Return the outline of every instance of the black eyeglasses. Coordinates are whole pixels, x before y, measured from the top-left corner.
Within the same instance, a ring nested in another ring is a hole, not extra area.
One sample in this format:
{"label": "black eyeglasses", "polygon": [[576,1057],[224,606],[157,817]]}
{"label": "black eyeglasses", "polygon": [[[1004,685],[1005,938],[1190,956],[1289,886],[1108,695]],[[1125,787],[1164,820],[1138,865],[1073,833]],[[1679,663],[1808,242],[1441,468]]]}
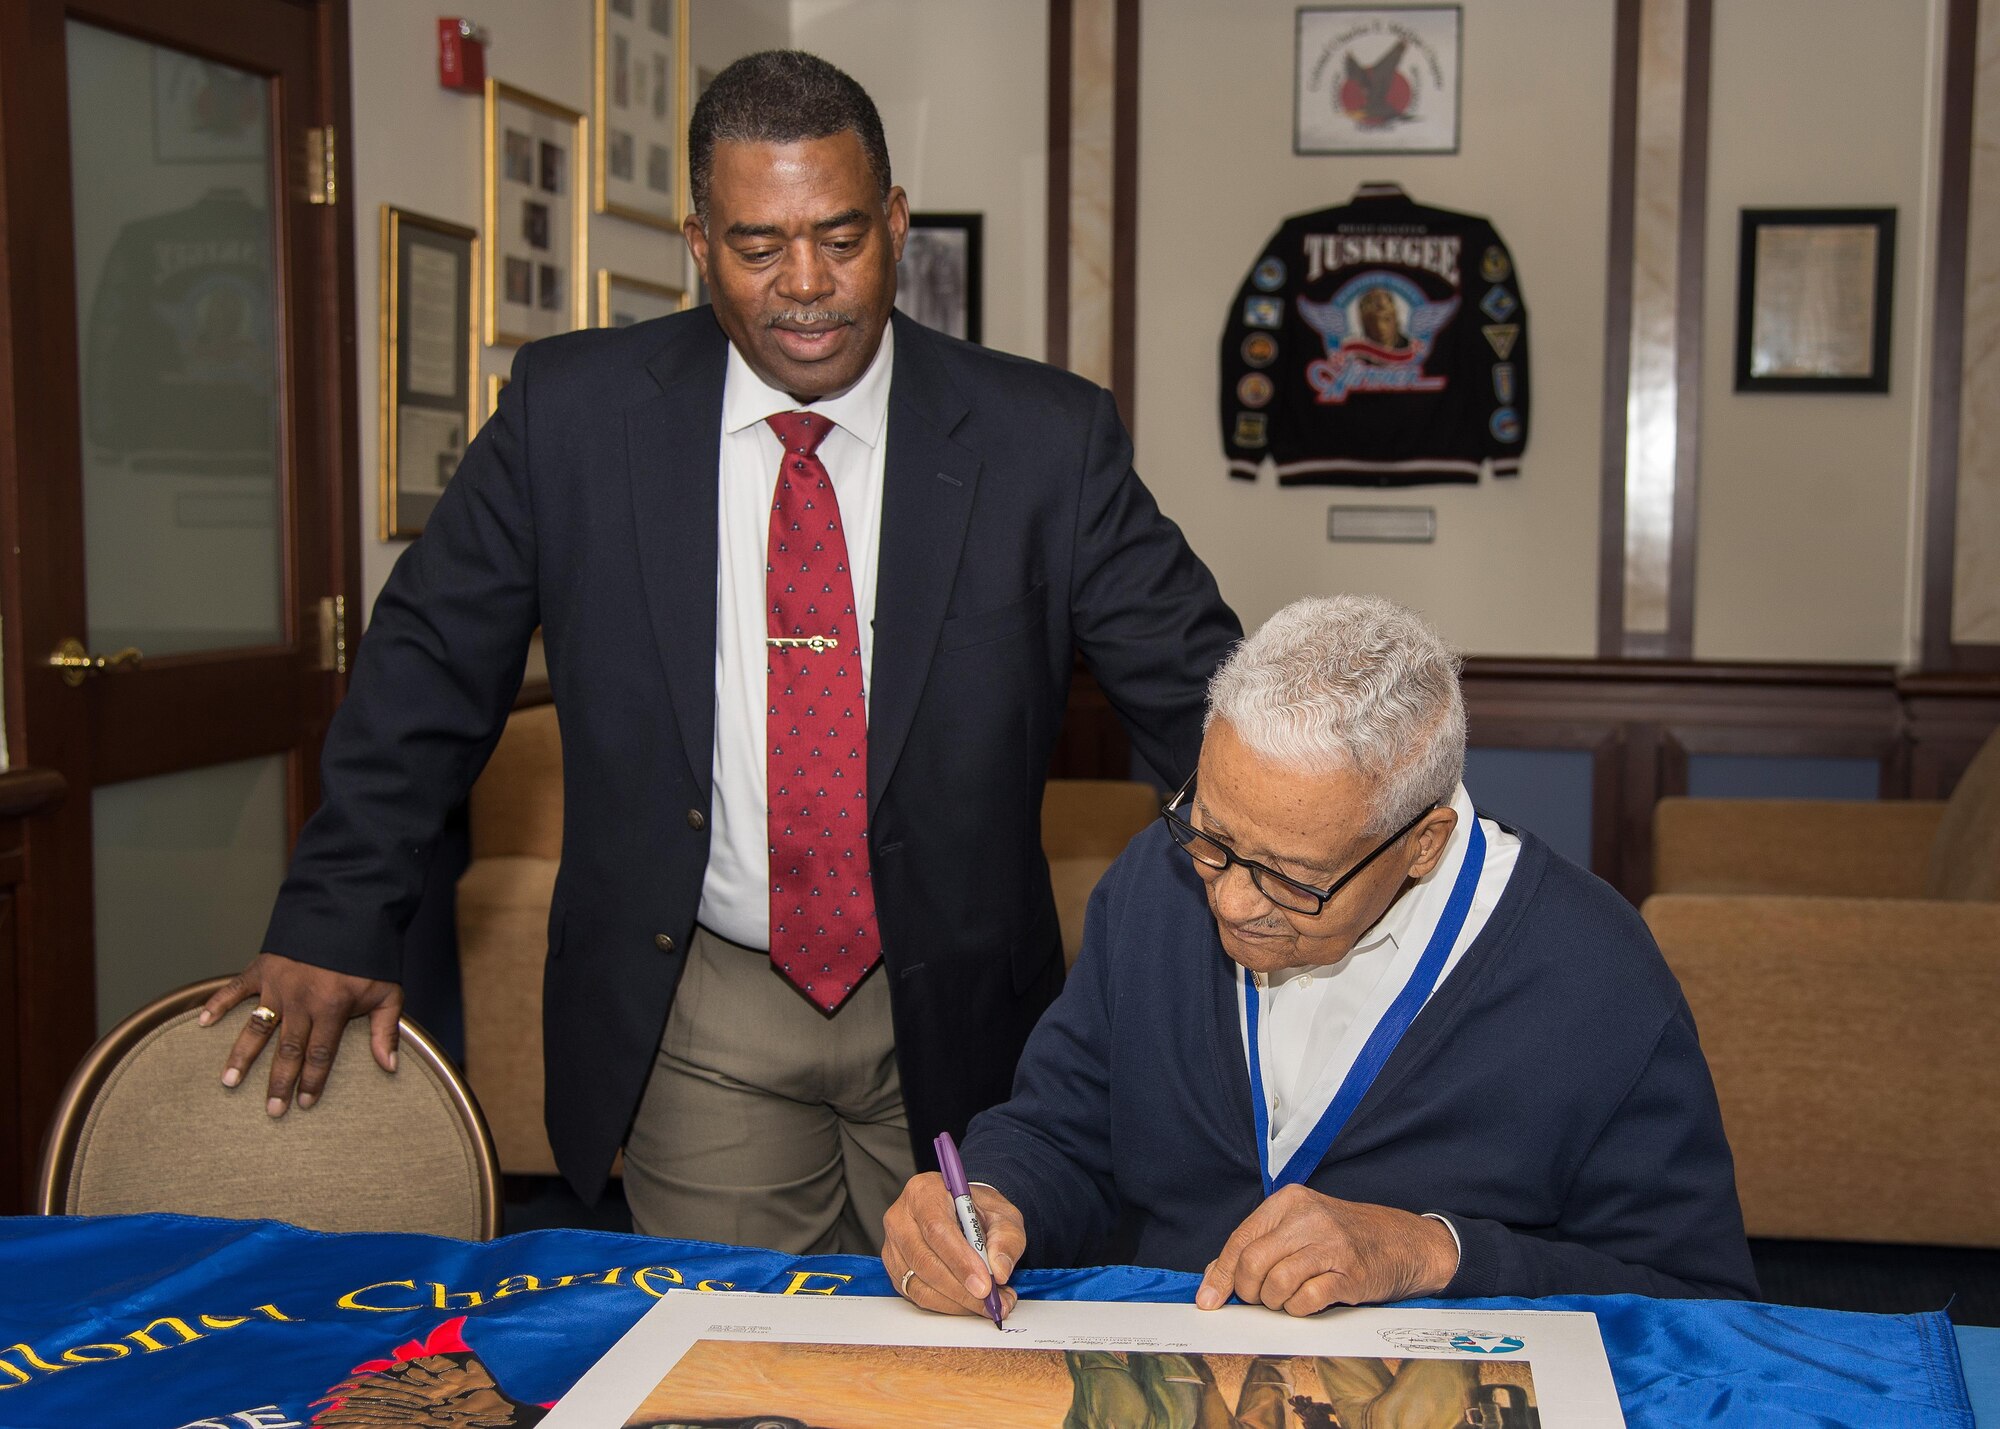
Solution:
{"label": "black eyeglasses", "polygon": [[1342,875],[1334,884],[1323,890],[1301,883],[1261,863],[1240,856],[1226,844],[1194,827],[1174,810],[1191,796],[1195,780],[1192,776],[1160,812],[1174,840],[1200,864],[1221,873],[1233,865],[1244,866],[1257,890],[1279,908],[1316,917],[1331,899],[1381,855],[1396,844],[1436,808],[1435,804],[1427,806]]}

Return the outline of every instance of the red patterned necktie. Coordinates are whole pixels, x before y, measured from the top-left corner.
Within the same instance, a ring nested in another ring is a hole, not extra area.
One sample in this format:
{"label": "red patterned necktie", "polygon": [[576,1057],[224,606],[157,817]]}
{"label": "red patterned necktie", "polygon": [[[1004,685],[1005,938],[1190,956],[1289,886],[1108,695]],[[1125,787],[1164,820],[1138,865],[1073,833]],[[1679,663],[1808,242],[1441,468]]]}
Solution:
{"label": "red patterned necktie", "polygon": [[771,513],[767,562],[767,760],[770,867],[770,955],[775,968],[827,1014],[836,1011],[880,958],[867,839],[866,724],[857,616],[847,548],[832,480],[815,451],[834,426],[828,417],[793,411],[766,419],[785,447]]}

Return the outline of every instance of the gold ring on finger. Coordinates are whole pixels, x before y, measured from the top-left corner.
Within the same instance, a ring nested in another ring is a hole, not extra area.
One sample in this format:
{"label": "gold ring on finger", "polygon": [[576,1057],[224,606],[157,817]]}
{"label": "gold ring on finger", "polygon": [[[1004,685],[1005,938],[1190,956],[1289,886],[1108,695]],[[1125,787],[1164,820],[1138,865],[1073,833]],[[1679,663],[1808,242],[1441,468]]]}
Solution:
{"label": "gold ring on finger", "polygon": [[899,1293],[906,1298],[908,1297],[908,1287],[911,1279],[916,1273],[914,1267],[905,1270],[899,1282]]}
{"label": "gold ring on finger", "polygon": [[268,1006],[260,1004],[251,1013],[248,1020],[260,1033],[268,1034],[277,1026],[280,1019],[279,1013]]}

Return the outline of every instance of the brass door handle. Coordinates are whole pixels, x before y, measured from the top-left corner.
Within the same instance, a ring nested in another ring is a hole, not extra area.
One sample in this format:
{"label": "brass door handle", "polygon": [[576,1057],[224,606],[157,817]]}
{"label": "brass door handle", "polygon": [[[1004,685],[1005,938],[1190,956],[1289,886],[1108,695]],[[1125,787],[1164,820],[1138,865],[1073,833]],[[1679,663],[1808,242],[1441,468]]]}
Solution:
{"label": "brass door handle", "polygon": [[55,653],[49,656],[47,663],[61,671],[64,682],[73,687],[81,685],[87,676],[105,672],[131,669],[140,666],[144,658],[141,649],[129,646],[109,655],[91,655],[80,640],[70,636],[61,641]]}

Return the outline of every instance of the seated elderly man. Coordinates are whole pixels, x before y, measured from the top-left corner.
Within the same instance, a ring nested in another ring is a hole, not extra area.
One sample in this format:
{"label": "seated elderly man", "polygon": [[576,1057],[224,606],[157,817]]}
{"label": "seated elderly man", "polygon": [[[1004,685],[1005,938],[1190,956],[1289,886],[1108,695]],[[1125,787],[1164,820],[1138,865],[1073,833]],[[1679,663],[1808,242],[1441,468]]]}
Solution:
{"label": "seated elderly man", "polygon": [[[1738,1297],[1756,1293],[1726,1141],[1688,1004],[1634,909],[1536,838],[1476,816],[1461,781],[1466,726],[1455,657],[1420,617],[1385,600],[1305,599],[1276,614],[1214,674],[1198,773],[1108,872],[1091,898],[1082,952],[1067,986],[1030,1037],[1009,1101],[974,1120],[962,1151],[1000,1283],[1017,1263],[1067,1266],[1113,1260],[1205,1272],[1196,1303],[1214,1309],[1231,1296],[1294,1313],[1414,1297],[1619,1293]],[[884,1265],[905,1296],[928,1309],[977,1313],[990,1286],[937,1175],[918,1175],[885,1217]]]}

